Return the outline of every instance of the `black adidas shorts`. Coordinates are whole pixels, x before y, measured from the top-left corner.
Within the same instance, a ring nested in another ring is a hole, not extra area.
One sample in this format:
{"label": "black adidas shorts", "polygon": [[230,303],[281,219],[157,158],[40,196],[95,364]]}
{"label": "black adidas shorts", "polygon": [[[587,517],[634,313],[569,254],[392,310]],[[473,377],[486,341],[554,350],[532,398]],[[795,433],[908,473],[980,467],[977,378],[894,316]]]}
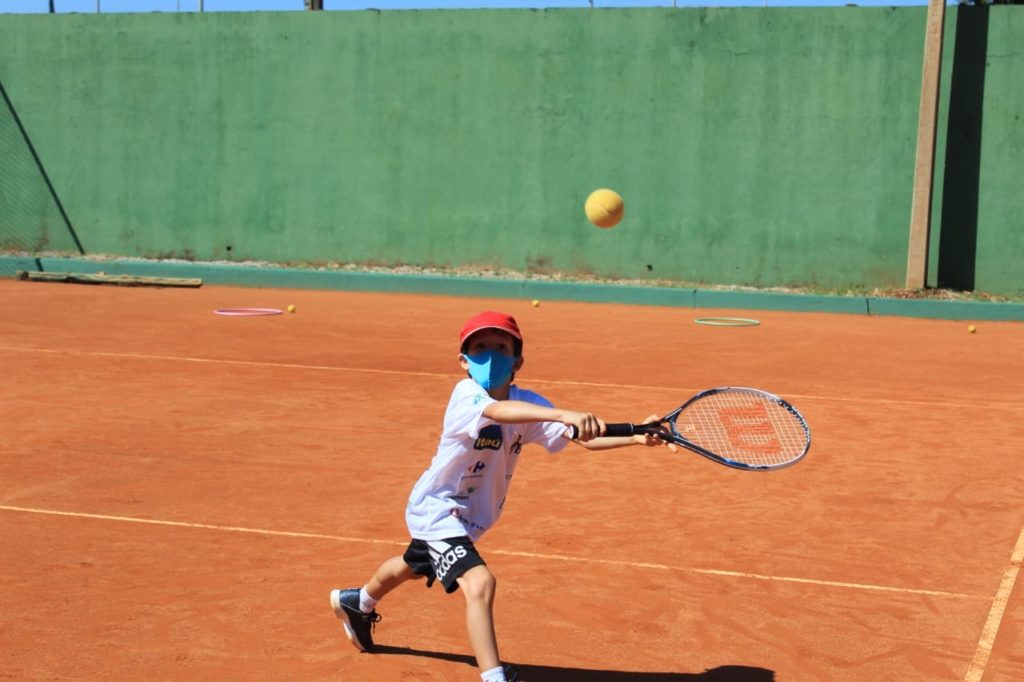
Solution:
{"label": "black adidas shorts", "polygon": [[473,567],[486,564],[469,538],[464,536],[440,540],[428,541],[413,539],[403,556],[404,561],[412,570],[414,574],[428,577],[427,587],[431,587],[435,580],[440,581],[448,594],[458,590],[457,578]]}

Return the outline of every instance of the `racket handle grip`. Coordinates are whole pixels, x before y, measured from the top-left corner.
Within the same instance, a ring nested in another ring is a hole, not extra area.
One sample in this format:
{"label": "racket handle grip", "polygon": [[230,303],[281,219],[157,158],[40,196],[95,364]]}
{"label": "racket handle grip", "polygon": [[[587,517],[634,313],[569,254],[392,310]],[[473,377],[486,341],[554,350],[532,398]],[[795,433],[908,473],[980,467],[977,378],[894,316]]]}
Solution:
{"label": "racket handle grip", "polygon": [[606,425],[605,437],[628,437],[636,434],[637,430],[633,424],[627,423],[610,423]]}
{"label": "racket handle grip", "polygon": [[[618,437],[635,435],[637,432],[636,426],[632,424],[605,424],[604,436]],[[564,432],[570,440],[574,440],[580,437],[580,430],[573,424],[567,424],[568,429]]]}
{"label": "racket handle grip", "polygon": [[[605,437],[629,437],[643,431],[637,429],[636,425],[629,423],[611,423],[606,425]],[[578,429],[575,425],[569,424],[567,434],[570,439],[575,440],[579,437],[579,433]]]}

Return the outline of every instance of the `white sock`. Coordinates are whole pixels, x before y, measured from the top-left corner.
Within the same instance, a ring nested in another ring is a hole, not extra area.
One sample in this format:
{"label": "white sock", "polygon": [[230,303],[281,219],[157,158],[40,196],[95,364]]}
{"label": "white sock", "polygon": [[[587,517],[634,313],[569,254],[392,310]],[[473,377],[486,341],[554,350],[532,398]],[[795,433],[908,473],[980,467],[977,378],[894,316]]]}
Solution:
{"label": "white sock", "polygon": [[483,672],[481,674],[481,678],[483,682],[507,682],[503,666],[499,666]]}
{"label": "white sock", "polygon": [[365,585],[360,591],[360,608],[363,613],[371,613],[374,609],[379,600],[371,597],[367,591]]}

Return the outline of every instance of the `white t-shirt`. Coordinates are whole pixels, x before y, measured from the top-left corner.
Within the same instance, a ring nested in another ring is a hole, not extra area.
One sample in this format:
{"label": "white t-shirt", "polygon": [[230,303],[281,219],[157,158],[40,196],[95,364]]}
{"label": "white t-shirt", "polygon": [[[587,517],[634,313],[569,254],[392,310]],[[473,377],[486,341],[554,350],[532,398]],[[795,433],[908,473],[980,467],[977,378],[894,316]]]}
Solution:
{"label": "white t-shirt", "polygon": [[[500,424],[482,415],[486,406],[496,401],[472,379],[465,378],[455,386],[444,419],[443,430],[436,455],[411,492],[406,511],[406,521],[411,537],[423,540],[435,540],[468,535],[474,542],[498,521],[522,446],[535,442],[553,453],[561,451],[569,441],[564,436],[567,426],[558,422]],[[550,407],[551,403],[539,394],[512,385],[509,399]]]}

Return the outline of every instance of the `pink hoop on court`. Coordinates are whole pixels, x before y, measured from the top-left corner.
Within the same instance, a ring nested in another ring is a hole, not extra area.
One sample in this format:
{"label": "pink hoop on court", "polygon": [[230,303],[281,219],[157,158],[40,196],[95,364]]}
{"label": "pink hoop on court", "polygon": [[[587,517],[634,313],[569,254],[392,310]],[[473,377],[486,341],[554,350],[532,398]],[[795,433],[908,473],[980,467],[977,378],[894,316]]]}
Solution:
{"label": "pink hoop on court", "polygon": [[225,316],[263,316],[278,315],[282,314],[282,310],[274,308],[226,308],[214,310],[214,314]]}

